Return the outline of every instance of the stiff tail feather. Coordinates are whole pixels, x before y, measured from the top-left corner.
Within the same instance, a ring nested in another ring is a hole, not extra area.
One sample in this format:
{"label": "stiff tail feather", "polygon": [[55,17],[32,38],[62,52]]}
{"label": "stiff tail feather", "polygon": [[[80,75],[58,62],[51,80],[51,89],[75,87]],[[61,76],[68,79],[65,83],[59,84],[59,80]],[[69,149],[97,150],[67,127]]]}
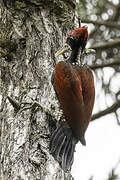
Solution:
{"label": "stiff tail feather", "polygon": [[66,122],[62,121],[60,124],[53,133],[51,137],[50,144],[50,152],[56,160],[57,160],[64,171],[68,171],[72,169],[71,168],[73,162],[74,156],[75,146],[78,141],[73,135],[71,128],[68,126]]}

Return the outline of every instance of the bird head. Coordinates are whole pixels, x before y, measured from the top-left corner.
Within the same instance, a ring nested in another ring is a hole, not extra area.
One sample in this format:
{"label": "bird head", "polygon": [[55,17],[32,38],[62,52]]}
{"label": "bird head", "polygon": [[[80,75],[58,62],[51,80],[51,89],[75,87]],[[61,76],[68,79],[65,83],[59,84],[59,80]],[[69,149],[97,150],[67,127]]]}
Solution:
{"label": "bird head", "polygon": [[83,41],[87,41],[88,37],[88,26],[86,25],[84,26],[83,26],[79,28],[77,28],[69,33],[70,36],[76,39],[77,37],[79,41],[81,38]]}
{"label": "bird head", "polygon": [[77,56],[79,52],[79,49],[85,47],[88,37],[88,28],[85,24],[85,26],[78,28],[77,28],[74,30],[73,30],[70,32],[65,44],[59,51],[57,51],[55,55],[56,55],[56,57],[70,51],[74,53],[74,56],[71,58],[75,60],[76,56],[77,58],[76,54]]}

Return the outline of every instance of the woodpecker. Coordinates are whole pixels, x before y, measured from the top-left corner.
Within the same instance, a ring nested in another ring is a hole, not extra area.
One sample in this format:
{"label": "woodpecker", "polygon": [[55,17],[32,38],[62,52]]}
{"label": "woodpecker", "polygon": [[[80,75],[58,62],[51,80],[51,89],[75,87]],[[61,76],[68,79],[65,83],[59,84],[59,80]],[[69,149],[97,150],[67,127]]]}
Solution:
{"label": "woodpecker", "polygon": [[85,132],[89,124],[91,117],[93,106],[94,104],[95,92],[93,74],[89,67],[78,63],[78,57],[80,53],[80,61],[87,42],[88,36],[87,26],[82,27],[78,28],[69,33],[65,46],[56,53],[56,57],[70,50],[71,52],[70,57],[65,61],[61,61],[56,64],[55,71],[53,79],[53,85],[65,117],[65,120],[61,121],[56,129],[53,133],[51,137],[50,144],[50,151],[53,156],[58,162],[64,171],[70,171],[73,163],[75,147],[79,140],[83,145],[86,145],[85,136]]}

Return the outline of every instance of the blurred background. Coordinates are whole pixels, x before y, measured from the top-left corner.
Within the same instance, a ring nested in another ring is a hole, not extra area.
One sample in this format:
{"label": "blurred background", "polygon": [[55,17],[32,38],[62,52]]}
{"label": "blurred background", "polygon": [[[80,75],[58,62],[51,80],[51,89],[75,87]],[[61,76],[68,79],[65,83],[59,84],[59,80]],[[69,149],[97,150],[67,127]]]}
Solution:
{"label": "blurred background", "polygon": [[90,66],[94,73],[95,84],[96,90],[96,96],[92,120],[86,133],[87,146],[85,148],[80,144],[77,145],[75,156],[75,161],[73,165],[72,172],[75,180],[120,180],[120,0],[77,0],[77,12],[80,17],[81,22],[88,25],[89,35],[89,39],[86,47],[92,48],[96,50],[96,56],[92,55],[86,58],[87,64]]}

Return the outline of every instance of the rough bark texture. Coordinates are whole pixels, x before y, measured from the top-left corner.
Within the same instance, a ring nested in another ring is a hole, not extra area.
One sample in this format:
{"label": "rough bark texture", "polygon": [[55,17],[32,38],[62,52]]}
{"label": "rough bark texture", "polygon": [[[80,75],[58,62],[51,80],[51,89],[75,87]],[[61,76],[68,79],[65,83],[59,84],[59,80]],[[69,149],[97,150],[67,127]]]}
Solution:
{"label": "rough bark texture", "polygon": [[14,0],[9,1],[3,0],[0,5],[0,81],[0,119],[1,123],[0,128],[1,142],[0,151],[1,155],[0,176],[0,180],[49,180],[60,180],[64,179],[68,180],[72,179],[71,173],[64,173],[57,163],[49,153],[49,139],[55,125],[54,121],[60,119],[61,115],[59,104],[51,83],[51,76],[54,69],[56,61],[55,56],[55,51],[62,45],[66,35],[70,28],[73,28],[74,14],[75,2],[72,0],[28,0],[24,1]]}

